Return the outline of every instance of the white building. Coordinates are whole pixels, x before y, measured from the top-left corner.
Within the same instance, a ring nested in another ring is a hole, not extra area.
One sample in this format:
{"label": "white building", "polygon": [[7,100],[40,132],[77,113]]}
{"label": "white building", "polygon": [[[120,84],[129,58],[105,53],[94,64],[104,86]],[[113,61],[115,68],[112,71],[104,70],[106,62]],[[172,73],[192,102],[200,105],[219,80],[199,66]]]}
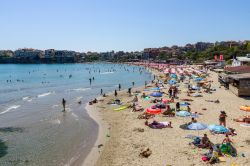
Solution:
{"label": "white building", "polygon": [[232,66],[240,66],[244,65],[248,63],[250,63],[250,54],[248,54],[244,57],[238,57],[235,59],[233,59]]}

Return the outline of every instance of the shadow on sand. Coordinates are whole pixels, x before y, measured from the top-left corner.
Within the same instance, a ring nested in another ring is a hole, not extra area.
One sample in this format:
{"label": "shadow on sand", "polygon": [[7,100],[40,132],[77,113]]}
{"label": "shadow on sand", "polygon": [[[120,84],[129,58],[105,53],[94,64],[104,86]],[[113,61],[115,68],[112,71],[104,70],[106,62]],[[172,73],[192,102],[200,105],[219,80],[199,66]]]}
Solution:
{"label": "shadow on sand", "polygon": [[184,130],[190,130],[187,128],[188,124],[183,124],[178,127]]}

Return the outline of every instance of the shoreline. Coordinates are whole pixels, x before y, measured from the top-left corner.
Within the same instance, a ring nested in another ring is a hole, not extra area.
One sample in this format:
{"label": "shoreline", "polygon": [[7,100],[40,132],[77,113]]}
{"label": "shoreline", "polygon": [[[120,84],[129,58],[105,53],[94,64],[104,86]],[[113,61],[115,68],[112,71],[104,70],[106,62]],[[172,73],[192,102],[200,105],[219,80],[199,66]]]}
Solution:
{"label": "shoreline", "polygon": [[[105,135],[110,132],[110,128],[108,122],[103,119],[103,115],[101,113],[100,107],[98,107],[99,103],[94,105],[89,105],[89,103],[86,103],[85,108],[90,118],[92,118],[98,125],[98,129],[97,138],[94,145],[86,157],[81,165],[82,166],[95,166],[98,160],[101,155],[102,151],[103,151],[108,140],[104,139],[107,137]],[[150,73],[153,74],[157,75],[157,72],[152,69],[143,66],[140,67],[145,67],[145,70]],[[117,91],[123,95],[126,94],[126,90],[124,89],[120,91]],[[101,99],[105,101],[107,101],[100,95],[96,97],[98,101],[99,100]],[[133,89],[143,89],[144,86],[142,85],[138,87],[134,87]],[[113,94],[112,92],[108,92],[107,95],[109,97]],[[99,148],[98,149],[98,145],[103,145]],[[106,105],[106,104],[107,103],[103,104]]]}
{"label": "shoreline", "polygon": [[[101,113],[100,107],[98,107],[99,103],[94,105],[89,105],[89,103],[86,103],[85,105],[85,109],[87,112],[90,118],[92,118],[98,125],[98,129],[97,138],[93,146],[81,165],[82,166],[95,166],[97,162],[101,155],[102,151],[103,151],[108,140],[105,139],[105,134],[109,133],[111,127],[109,127],[108,121],[103,119],[104,118],[102,114]],[[158,78],[160,74],[155,70],[154,69],[143,66],[141,67],[145,67],[145,70],[153,75],[154,75]],[[135,90],[141,90],[145,87],[142,85],[140,86],[132,88]],[[123,95],[126,94],[126,90],[124,89],[120,91],[119,94]],[[104,98],[100,95],[96,97],[98,101],[99,100],[101,99],[104,100],[106,102],[105,98]],[[109,97],[114,94],[112,92],[108,92],[107,95]],[[98,145],[102,145],[99,149]],[[148,84],[152,85],[151,84],[150,81]],[[103,105],[107,105],[106,103]]]}
{"label": "shoreline", "polygon": [[[99,101],[98,103],[93,105],[88,105],[90,104],[86,103],[85,108],[90,118],[92,118],[98,125],[98,129],[97,138],[93,146],[81,165],[82,166],[95,166],[106,146],[106,143],[110,140],[108,139],[104,139],[107,138],[107,135],[110,135],[111,129],[110,125],[107,120],[104,120],[104,116],[101,112],[102,107],[99,106],[101,102],[106,108],[107,104]],[[106,98],[99,96],[98,95],[97,100],[102,100],[105,102],[107,102],[107,98],[108,100],[113,94],[112,92],[108,92]],[[119,95],[123,95],[127,94],[126,90],[124,89],[120,91],[118,91]],[[136,87],[132,88],[137,90],[140,89],[141,89],[145,86],[138,86],[140,87]],[[102,145],[101,146],[99,149],[98,145]]]}
{"label": "shoreline", "polygon": [[102,117],[100,114],[100,110],[96,109],[95,108],[97,107],[93,107],[86,103],[85,108],[90,118],[92,118],[98,125],[98,129],[97,138],[94,145],[90,151],[87,156],[84,160],[82,164],[82,166],[94,166],[98,159],[100,155],[102,147],[98,148],[98,145],[102,145],[105,146],[106,141],[104,136],[106,132],[107,134],[108,132],[108,124],[103,119],[102,121]]}
{"label": "shoreline", "polygon": [[[87,103],[86,102],[85,108],[90,118],[92,118],[98,125],[98,129],[97,138],[94,145],[86,157],[81,165],[82,166],[95,166],[97,162],[101,155],[102,151],[103,151],[108,140],[107,140],[105,135],[110,132],[110,128],[108,122],[109,121],[102,119],[104,118],[102,114],[101,113],[100,107],[98,107],[99,103],[94,105],[90,105]],[[145,70],[153,75],[154,74],[157,76],[159,76],[155,70],[148,68],[145,67]],[[144,88],[144,87],[142,84],[141,86],[135,87],[134,86],[133,90],[140,90]],[[118,91],[120,95],[122,95],[126,94],[126,90],[124,89],[120,91]],[[97,100],[103,99],[106,103],[105,97],[104,99],[101,95],[97,96]],[[108,92],[107,95],[109,97],[114,94],[112,92]],[[101,146],[99,149],[98,145],[102,145]],[[107,105],[105,102],[104,105]]]}

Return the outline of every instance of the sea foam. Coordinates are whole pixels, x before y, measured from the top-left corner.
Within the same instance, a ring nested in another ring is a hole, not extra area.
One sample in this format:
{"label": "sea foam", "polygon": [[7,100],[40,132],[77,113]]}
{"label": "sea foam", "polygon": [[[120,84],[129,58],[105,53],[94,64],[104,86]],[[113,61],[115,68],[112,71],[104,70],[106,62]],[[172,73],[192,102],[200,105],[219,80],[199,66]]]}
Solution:
{"label": "sea foam", "polygon": [[78,88],[74,89],[70,89],[66,91],[75,91],[79,92],[82,91],[91,90],[91,88]]}
{"label": "sea foam", "polygon": [[99,73],[102,74],[113,74],[115,72],[101,72],[103,73]]}
{"label": "sea foam", "polygon": [[4,114],[14,109],[16,109],[20,107],[20,105],[14,105],[9,107],[4,111],[0,113],[0,114]]}
{"label": "sea foam", "polygon": [[55,92],[46,92],[48,93],[43,93],[36,96],[39,98],[44,97],[49,95]]}

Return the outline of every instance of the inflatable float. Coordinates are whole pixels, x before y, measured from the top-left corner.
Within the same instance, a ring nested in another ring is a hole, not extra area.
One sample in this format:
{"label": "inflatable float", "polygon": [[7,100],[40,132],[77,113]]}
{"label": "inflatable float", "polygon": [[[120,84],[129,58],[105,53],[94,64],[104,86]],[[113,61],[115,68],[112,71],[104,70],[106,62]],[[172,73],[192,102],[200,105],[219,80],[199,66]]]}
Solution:
{"label": "inflatable float", "polygon": [[240,109],[241,110],[250,112],[250,106],[241,106]]}
{"label": "inflatable float", "polygon": [[116,111],[120,111],[125,109],[129,107],[125,105],[120,107],[119,107],[113,110]]}
{"label": "inflatable float", "polygon": [[147,108],[146,111],[146,113],[151,114],[160,114],[162,112],[161,109],[157,108],[153,109],[155,108]]}

